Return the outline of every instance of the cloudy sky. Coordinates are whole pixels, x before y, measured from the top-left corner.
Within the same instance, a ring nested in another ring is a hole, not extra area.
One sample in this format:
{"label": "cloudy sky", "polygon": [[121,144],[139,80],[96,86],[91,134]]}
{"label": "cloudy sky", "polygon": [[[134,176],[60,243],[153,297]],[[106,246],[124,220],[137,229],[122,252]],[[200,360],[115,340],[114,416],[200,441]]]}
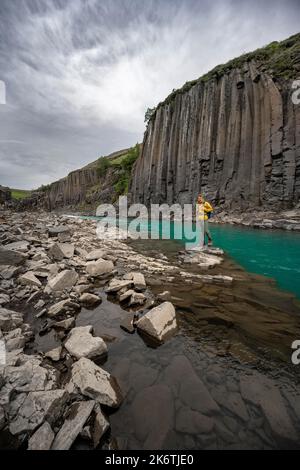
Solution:
{"label": "cloudy sky", "polygon": [[31,189],[55,180],[101,156],[132,145],[142,140],[144,129],[144,115],[147,107],[153,107],[175,88],[182,86],[185,82],[200,76],[218,64],[275,40],[281,40],[299,31],[300,17],[300,0],[248,0],[68,0],[0,0],[0,78],[6,85],[6,105],[0,104],[0,184],[12,187]]}

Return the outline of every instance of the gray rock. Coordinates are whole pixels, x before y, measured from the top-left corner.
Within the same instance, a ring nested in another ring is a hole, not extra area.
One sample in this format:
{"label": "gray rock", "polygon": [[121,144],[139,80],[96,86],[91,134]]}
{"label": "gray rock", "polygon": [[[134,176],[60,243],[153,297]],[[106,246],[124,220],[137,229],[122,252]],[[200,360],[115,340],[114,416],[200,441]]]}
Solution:
{"label": "gray rock", "polygon": [[108,287],[104,290],[108,293],[115,293],[121,290],[121,289],[128,288],[133,285],[131,280],[126,280],[112,279],[109,284]]}
{"label": "gray rock", "polygon": [[87,308],[91,308],[96,306],[100,304],[102,301],[101,297],[100,297],[97,295],[89,293],[83,293],[80,298],[79,301],[81,304],[82,305]]}
{"label": "gray rock", "polygon": [[55,435],[50,425],[46,420],[37,430],[32,436],[29,440],[28,446],[28,450],[48,450],[50,449],[54,439]]}
{"label": "gray rock", "polygon": [[48,233],[49,237],[57,237],[58,235],[63,233],[66,234],[70,235],[70,228],[67,226],[57,226],[53,227],[49,227],[48,229]]}
{"label": "gray rock", "polygon": [[79,402],[73,403],[70,409],[62,427],[56,436],[52,446],[52,450],[67,450],[71,447],[75,440],[82,430],[85,424],[92,412],[95,405],[95,401],[91,400],[92,401]]}
{"label": "gray rock", "polygon": [[0,327],[2,331],[8,331],[16,328],[22,325],[23,323],[23,314],[16,312],[15,311],[3,308],[0,308]]}
{"label": "gray rock", "polygon": [[114,408],[119,406],[122,401],[122,394],[116,379],[109,374],[109,373],[98,366],[90,360],[86,358],[81,358],[80,360],[73,364],[71,378],[67,388],[68,391],[73,394],[78,392],[90,398],[95,400],[101,404],[109,406]]}
{"label": "gray rock", "polygon": [[97,250],[93,250],[86,255],[86,260],[88,261],[92,261],[96,260],[103,259],[103,258],[106,254],[106,252],[105,251],[100,249],[95,249]]}
{"label": "gray rock", "polygon": [[53,291],[62,291],[65,289],[69,289],[73,287],[76,283],[79,277],[76,271],[70,270],[64,270],[49,280],[48,284],[49,288]]}
{"label": "gray rock", "polygon": [[135,328],[134,323],[136,317],[135,314],[127,314],[129,315],[125,317],[120,324],[120,327],[127,332],[132,334],[133,333],[135,332]]}
{"label": "gray rock", "polygon": [[139,305],[143,305],[146,301],[147,300],[146,296],[142,293],[138,293],[134,292],[130,297],[129,306]]}
{"label": "gray rock", "polygon": [[112,261],[100,259],[96,261],[87,262],[86,266],[86,270],[89,275],[93,277],[96,277],[111,273],[114,269],[114,265]]}
{"label": "gray rock", "polygon": [[80,306],[76,303],[74,302],[70,299],[66,299],[59,302],[51,306],[48,311],[48,316],[52,318],[57,316],[68,311],[75,311],[80,309]]}
{"label": "gray rock", "polygon": [[73,244],[65,243],[55,243],[49,250],[49,256],[53,259],[57,261],[61,261],[65,258],[71,259],[74,255],[74,246]]}
{"label": "gray rock", "polygon": [[61,356],[62,351],[62,347],[60,346],[56,348],[49,351],[45,353],[45,357],[46,357],[50,359],[55,362],[59,361]]}
{"label": "gray rock", "polygon": [[102,411],[100,405],[96,404],[95,409],[96,413],[93,427],[92,432],[92,437],[94,448],[96,448],[99,444],[101,439],[110,427],[110,424],[107,418]]}
{"label": "gray rock", "polygon": [[164,341],[174,333],[177,329],[176,313],[173,305],[169,302],[165,302],[160,305],[152,309],[141,318],[136,323],[137,328],[142,332],[160,342]]}
{"label": "gray rock", "polygon": [[54,323],[53,327],[59,329],[65,330],[69,330],[75,326],[75,318],[73,317],[69,317],[71,318]]}
{"label": "gray rock", "polygon": [[62,414],[62,409],[66,402],[68,395],[65,390],[52,390],[50,391],[46,391],[30,392],[19,409],[17,417],[9,424],[9,430],[12,435],[18,435],[27,432],[33,432],[46,420],[48,420],[50,424],[54,423],[58,417]]}
{"label": "gray rock", "polygon": [[[121,293],[118,297],[120,302],[123,302],[129,299],[135,292],[133,289],[128,289],[130,290],[125,290],[125,292]],[[122,290],[120,291],[119,292],[119,293],[123,291]]]}
{"label": "gray rock", "polygon": [[41,283],[34,274],[34,273],[29,271],[29,272],[26,273],[22,275],[18,278],[19,283],[22,285],[28,286],[32,286],[41,287],[42,285]]}
{"label": "gray rock", "polygon": [[6,421],[5,413],[3,408],[4,407],[0,406],[0,431],[4,428]]}
{"label": "gray rock", "polygon": [[17,266],[25,263],[27,256],[23,253],[7,249],[7,248],[0,247],[0,265],[4,265]]}
{"label": "gray rock", "polygon": [[102,338],[98,337],[93,337],[91,333],[93,330],[93,326],[84,326],[82,327],[77,327],[72,330],[64,346],[70,354],[78,359],[83,357],[90,358],[96,358],[108,353],[107,347],[105,343]]}
{"label": "gray rock", "polygon": [[142,291],[146,289],[146,284],[145,279],[143,274],[138,272],[132,272],[125,275],[124,274],[124,279],[127,280],[132,280],[133,284],[135,289],[138,290]]}
{"label": "gray rock", "polygon": [[15,242],[5,245],[5,248],[8,250],[18,251],[23,252],[27,252],[29,246],[29,242],[25,240],[21,240],[23,241],[19,241]]}

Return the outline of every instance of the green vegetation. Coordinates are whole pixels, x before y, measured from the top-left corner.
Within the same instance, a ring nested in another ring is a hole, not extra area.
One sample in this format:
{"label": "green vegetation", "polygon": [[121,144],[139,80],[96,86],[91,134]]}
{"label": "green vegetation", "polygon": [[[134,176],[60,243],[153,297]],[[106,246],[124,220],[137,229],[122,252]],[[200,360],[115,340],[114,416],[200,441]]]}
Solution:
{"label": "green vegetation", "polygon": [[155,107],[153,108],[148,108],[145,114],[145,117],[144,122],[148,123],[150,121],[152,117],[155,113],[156,112],[156,108]]}
{"label": "green vegetation", "polygon": [[49,185],[43,185],[38,188],[37,191],[42,192],[46,192],[50,190],[51,188],[51,184],[47,184]]}
{"label": "green vegetation", "polygon": [[129,182],[133,166],[139,155],[140,148],[139,144],[134,145],[122,159],[118,165],[120,171],[120,175],[118,180],[114,187],[115,190],[118,196],[120,195],[127,194],[129,185]]}
{"label": "green vegetation", "polygon": [[31,191],[29,190],[11,189],[11,194],[13,199],[17,200],[21,200],[26,198],[30,196],[31,195]]}
{"label": "green vegetation", "polygon": [[[98,159],[97,166],[97,173],[100,178],[104,177],[109,169],[112,169],[118,178],[116,184],[115,182],[114,188],[118,196],[127,193],[131,174],[132,168],[139,155],[140,147],[138,143],[135,146],[129,149],[127,153],[118,157],[114,159],[110,159],[106,157],[102,157]],[[96,189],[99,189],[98,184],[97,187],[92,188],[88,191],[88,195],[92,194]]]}
{"label": "green vegetation", "polygon": [[224,64],[219,65],[209,72],[198,79],[192,81],[186,82],[182,88],[173,91],[166,99],[151,110],[151,115],[148,114],[150,122],[155,117],[157,109],[165,105],[171,104],[177,96],[187,92],[195,85],[199,83],[206,83],[211,80],[217,80],[234,69],[241,68],[244,64],[252,61],[256,62],[258,66],[263,65],[263,70],[273,74],[276,78],[285,80],[297,78],[299,74],[300,58],[300,32],[281,42],[275,41],[264,47],[249,53],[244,54]]}
{"label": "green vegetation", "polygon": [[97,164],[97,173],[99,177],[103,177],[106,173],[108,169],[110,166],[110,162],[108,158],[106,157],[100,157]]}

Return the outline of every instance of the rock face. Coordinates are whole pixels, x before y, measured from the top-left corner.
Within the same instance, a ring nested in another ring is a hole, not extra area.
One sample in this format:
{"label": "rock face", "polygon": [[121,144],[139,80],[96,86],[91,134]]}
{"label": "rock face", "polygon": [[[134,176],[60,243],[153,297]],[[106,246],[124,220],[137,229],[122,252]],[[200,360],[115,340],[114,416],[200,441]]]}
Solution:
{"label": "rock face", "polygon": [[10,201],[12,197],[11,196],[11,192],[9,188],[8,187],[4,187],[0,185],[0,204],[4,204],[6,202]]}
{"label": "rock face", "polygon": [[[260,205],[266,207],[291,207],[298,203],[300,191],[300,107],[292,103],[292,80],[298,76],[300,34],[278,44],[271,56],[267,56],[263,49],[261,54],[251,53],[216,69],[204,77],[173,93],[159,105],[147,128],[141,152],[136,164],[130,190],[133,202],[181,204],[194,202],[200,190],[218,207],[244,209]],[[284,70],[275,66],[279,56],[288,64]]]}

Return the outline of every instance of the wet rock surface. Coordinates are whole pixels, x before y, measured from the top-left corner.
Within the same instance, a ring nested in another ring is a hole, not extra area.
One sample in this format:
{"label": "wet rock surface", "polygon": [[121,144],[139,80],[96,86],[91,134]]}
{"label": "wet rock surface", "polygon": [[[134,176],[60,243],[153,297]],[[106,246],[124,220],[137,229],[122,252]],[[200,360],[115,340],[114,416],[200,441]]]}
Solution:
{"label": "wet rock surface", "polygon": [[[296,306],[290,298],[280,297],[276,290],[264,280],[248,275],[230,264],[223,252],[214,249],[201,252],[178,253],[178,247],[167,256],[155,247],[152,252],[140,249],[139,245],[109,239],[97,240],[95,222],[43,213],[22,215],[6,211],[1,214],[7,227],[0,250],[0,261],[3,252],[5,262],[0,267],[0,338],[6,344],[6,364],[0,366],[0,448],[4,433],[31,449],[74,449],[78,444],[93,448],[117,445],[123,449],[217,449],[246,448],[261,449],[299,447],[299,387],[292,372],[286,365],[290,339],[300,332]],[[212,267],[212,257],[219,259]]]}

